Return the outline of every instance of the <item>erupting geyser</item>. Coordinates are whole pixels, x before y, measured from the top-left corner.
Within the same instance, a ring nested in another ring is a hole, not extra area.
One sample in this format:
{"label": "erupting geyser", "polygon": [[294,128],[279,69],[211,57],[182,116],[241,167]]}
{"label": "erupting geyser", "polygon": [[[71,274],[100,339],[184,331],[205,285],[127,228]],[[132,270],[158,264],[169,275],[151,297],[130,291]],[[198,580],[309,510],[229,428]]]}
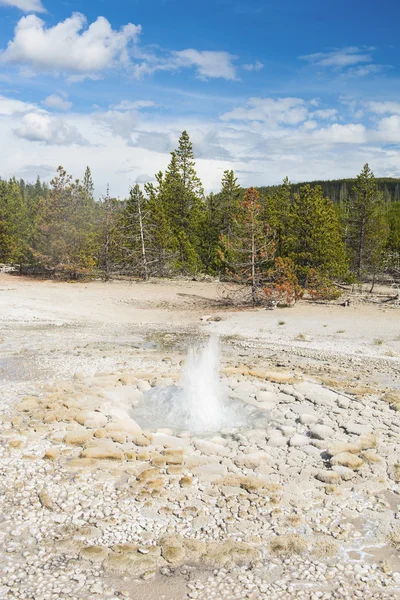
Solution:
{"label": "erupting geyser", "polygon": [[184,368],[180,384],[166,387],[155,388],[146,394],[139,404],[133,411],[134,417],[143,427],[154,430],[161,427],[167,427],[176,430],[188,430],[199,433],[215,432],[227,427],[240,427],[245,425],[248,421],[252,408],[239,401],[229,398],[229,390],[221,384],[219,373],[219,347],[217,339],[211,338],[202,349],[190,349]]}

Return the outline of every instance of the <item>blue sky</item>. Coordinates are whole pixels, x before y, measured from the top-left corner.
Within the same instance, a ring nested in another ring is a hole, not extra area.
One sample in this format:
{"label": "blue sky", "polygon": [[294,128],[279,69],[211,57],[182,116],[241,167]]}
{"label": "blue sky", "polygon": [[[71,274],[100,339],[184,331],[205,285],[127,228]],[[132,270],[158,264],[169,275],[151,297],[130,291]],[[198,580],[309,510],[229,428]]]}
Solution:
{"label": "blue sky", "polygon": [[207,190],[217,189],[224,169],[234,168],[243,186],[277,183],[286,175],[293,181],[354,176],[367,160],[377,175],[400,176],[400,94],[398,25],[400,12],[398,0],[340,0],[324,2],[315,0],[191,0],[69,0],[0,0],[0,134],[4,143],[0,175],[50,179],[59,163],[76,177],[80,177],[87,163],[92,169],[98,195],[103,194],[108,182],[114,195],[125,196],[131,184],[151,180],[155,172],[165,168],[182,129],[187,129],[193,141],[198,169]]}

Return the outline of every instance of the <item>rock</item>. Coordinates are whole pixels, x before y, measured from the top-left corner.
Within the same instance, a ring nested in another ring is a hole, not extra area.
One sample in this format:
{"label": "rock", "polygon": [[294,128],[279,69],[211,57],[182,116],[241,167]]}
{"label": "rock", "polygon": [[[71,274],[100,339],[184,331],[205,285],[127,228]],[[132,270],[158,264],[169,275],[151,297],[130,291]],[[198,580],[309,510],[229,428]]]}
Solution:
{"label": "rock", "polygon": [[168,465],[182,465],[184,461],[184,457],[183,450],[179,449],[165,449],[164,454],[165,460]]}
{"label": "rock", "polygon": [[161,554],[164,559],[168,562],[172,564],[177,564],[183,561],[185,557],[185,550],[182,544],[180,539],[174,535],[166,536],[161,540]]}
{"label": "rock", "polygon": [[292,426],[280,426],[279,429],[285,437],[290,437],[295,435],[296,433],[296,428]]}
{"label": "rock", "polygon": [[197,439],[193,441],[195,448],[203,454],[210,456],[229,456],[231,453],[229,449],[224,446],[204,440]]}
{"label": "rock", "polygon": [[11,448],[16,449],[21,449],[24,445],[24,440],[22,439],[13,439],[8,442],[8,446]]}
{"label": "rock", "polygon": [[127,418],[125,419],[120,419],[114,422],[107,423],[106,430],[111,431],[117,431],[127,433],[133,435],[142,434],[142,429],[133,419]]}
{"label": "rock", "polygon": [[145,469],[137,476],[138,481],[142,482],[146,482],[151,481],[158,478],[160,474],[160,473],[159,469],[152,467]]}
{"label": "rock", "polygon": [[119,449],[106,446],[95,446],[86,449],[81,453],[80,457],[83,458],[102,460],[124,460],[124,453]]}
{"label": "rock", "polygon": [[348,398],[339,395],[336,401],[338,406],[343,409],[348,409],[350,406],[350,401]]}
{"label": "rock", "polygon": [[298,434],[297,434],[292,437],[291,437],[289,441],[289,445],[295,447],[299,447],[304,446],[310,444],[310,438],[304,435]]}
{"label": "rock", "polygon": [[141,447],[145,447],[150,445],[152,441],[151,435],[138,433],[139,434],[133,434],[132,436],[132,440],[134,444]]}
{"label": "rock", "polygon": [[39,408],[39,403],[37,399],[33,398],[26,398],[19,402],[16,406],[17,410],[21,412],[29,412],[27,413],[33,412]]}
{"label": "rock", "polygon": [[341,478],[339,474],[334,471],[325,470],[323,471],[319,471],[316,476],[316,480],[317,479],[322,482],[328,484],[335,484],[339,482]]}
{"label": "rock", "polygon": [[190,446],[190,439],[179,438],[175,436],[159,432],[156,432],[153,436],[152,442],[154,446],[160,446],[172,448],[184,448]]}
{"label": "rock", "polygon": [[143,393],[148,392],[151,388],[151,386],[149,382],[145,380],[140,380],[139,382],[138,380],[137,386],[138,390]]}
{"label": "rock", "polygon": [[87,428],[92,429],[98,429],[106,425],[107,421],[107,417],[101,413],[96,411],[91,411],[85,410],[81,411],[76,415],[75,420],[79,423]]}
{"label": "rock", "polygon": [[375,450],[366,450],[363,454],[362,456],[367,462],[372,463],[381,463],[383,460],[376,452]]}
{"label": "rock", "polygon": [[179,483],[182,488],[191,486],[193,482],[192,476],[189,475],[185,475],[187,476],[182,477]]}
{"label": "rock", "polygon": [[361,450],[361,445],[356,443],[337,442],[328,447],[327,452],[329,456],[334,456],[338,454],[345,453],[355,454],[359,454]]}
{"label": "rock", "polygon": [[207,550],[202,559],[207,566],[211,566],[214,568],[219,568],[233,564],[240,566],[243,565],[248,565],[259,560],[260,552],[251,545],[244,542],[240,542],[235,540],[228,540],[222,543],[218,542],[212,542],[207,544]]}
{"label": "rock", "polygon": [[312,437],[318,439],[323,440],[328,439],[334,437],[335,433],[333,429],[330,427],[326,425],[321,425],[317,424],[310,427],[310,433]]}
{"label": "rock", "polygon": [[59,450],[55,448],[51,448],[46,451],[44,455],[44,459],[51,460],[56,460],[58,459],[60,455],[60,451]]}
{"label": "rock", "polygon": [[342,480],[347,481],[353,479],[355,475],[354,470],[345,466],[339,465],[333,465],[331,470],[340,475]]}
{"label": "rock", "polygon": [[305,396],[306,399],[312,402],[316,405],[319,406],[319,405],[324,406],[324,405],[332,407],[336,405],[337,393],[326,388],[318,384],[313,383],[309,382],[303,382],[294,385],[295,389]]}
{"label": "rock", "polygon": [[305,413],[300,415],[298,419],[298,420],[301,424],[308,425],[314,424],[318,420],[318,416],[314,414],[311,414]]}
{"label": "rock", "polygon": [[137,454],[135,450],[129,449],[124,452],[124,456],[127,461],[136,461],[137,459]]}
{"label": "rock", "polygon": [[39,492],[38,497],[40,502],[43,507],[48,509],[49,510],[54,510],[54,506],[52,501],[48,493],[44,488],[43,490]]}
{"label": "rock", "polygon": [[69,431],[64,437],[64,443],[72,445],[82,445],[92,438],[92,432],[85,429],[79,429],[77,430]]}
{"label": "rock", "polygon": [[286,446],[287,444],[287,440],[281,433],[277,432],[275,432],[269,437],[267,442],[268,446],[275,447],[279,447]]}
{"label": "rock", "polygon": [[233,461],[235,465],[241,468],[245,468],[253,470],[261,466],[266,464],[270,465],[272,462],[271,458],[263,452],[258,452],[256,453],[246,454],[246,455],[235,457]]}
{"label": "rock", "polygon": [[85,560],[95,563],[102,563],[107,557],[110,551],[109,549],[101,546],[87,546],[82,548],[80,552],[80,557]]}
{"label": "rock", "polygon": [[331,465],[339,465],[347,467],[351,469],[358,470],[363,464],[363,460],[354,454],[347,452],[344,452],[337,454],[331,458]]}
{"label": "rock", "polygon": [[344,427],[347,433],[361,436],[362,435],[371,433],[372,429],[372,427],[368,425],[364,425],[351,422],[344,424]]}
{"label": "rock", "polygon": [[362,451],[363,450],[367,450],[371,449],[376,448],[377,442],[376,436],[371,433],[367,433],[369,434],[364,434],[360,436],[360,442]]}
{"label": "rock", "polygon": [[234,396],[238,396],[245,399],[250,396],[256,395],[257,391],[257,387],[251,383],[247,381],[242,381],[244,382],[241,382],[234,388],[233,393]]}
{"label": "rock", "polygon": [[270,404],[275,405],[278,403],[278,398],[277,393],[269,391],[261,390],[256,393],[256,400],[259,402],[263,403],[265,402]]}

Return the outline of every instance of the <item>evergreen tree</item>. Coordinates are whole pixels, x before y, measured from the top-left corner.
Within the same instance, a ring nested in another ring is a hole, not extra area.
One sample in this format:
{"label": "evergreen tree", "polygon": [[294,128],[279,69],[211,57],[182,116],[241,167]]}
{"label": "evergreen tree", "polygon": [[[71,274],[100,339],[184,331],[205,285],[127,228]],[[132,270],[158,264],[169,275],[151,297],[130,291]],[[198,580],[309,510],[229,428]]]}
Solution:
{"label": "evergreen tree", "polygon": [[282,245],[284,255],[292,259],[300,285],[304,288],[308,287],[310,272],[315,271],[322,277],[328,280],[345,275],[347,271],[347,263],[346,252],[338,217],[333,204],[329,199],[323,197],[322,190],[319,186],[312,188],[309,184],[301,187],[299,193],[294,194],[293,202],[286,234],[283,238]]}
{"label": "evergreen tree", "polygon": [[221,191],[218,197],[218,203],[215,218],[220,230],[220,234],[230,236],[232,235],[234,227],[234,220],[238,210],[241,194],[241,188],[237,181],[237,179],[233,170],[225,170],[223,176],[221,184]]}
{"label": "evergreen tree", "polygon": [[[231,237],[223,236],[222,241],[229,254],[221,253],[221,259],[227,263],[227,274],[230,280],[240,285],[235,292],[255,305],[265,296],[263,289],[267,270],[273,260],[275,253],[274,244],[269,227],[263,222],[259,193],[253,188],[249,188],[246,193],[242,202],[238,208],[235,218],[235,230]],[[232,293],[232,288],[228,293]]]}
{"label": "evergreen tree", "polygon": [[149,278],[149,272],[147,252],[147,224],[148,226],[147,202],[138,184],[131,188],[129,197],[121,214],[122,236],[123,264],[134,273],[146,280]]}
{"label": "evergreen tree", "polygon": [[287,176],[283,181],[282,185],[275,189],[264,199],[263,208],[263,217],[275,233],[275,240],[277,256],[283,256],[285,252],[284,247],[284,240],[288,233],[288,229],[291,218],[292,208],[292,186]]}
{"label": "evergreen tree", "polygon": [[29,235],[29,229],[28,212],[22,197],[20,186],[14,178],[8,182],[0,180],[0,262],[5,263],[20,263],[26,253],[27,246]]}
{"label": "evergreen tree", "polygon": [[89,166],[87,166],[85,172],[83,182],[83,187],[89,199],[94,199],[94,186],[91,173]]}
{"label": "evergreen tree", "polygon": [[75,277],[79,274],[90,272],[96,261],[96,233],[94,225],[94,203],[88,197],[82,185],[77,181],[73,182],[71,176],[60,166],[57,170],[57,175],[51,182],[51,188],[46,198],[41,198],[37,210],[34,236],[32,246],[32,252],[36,263],[50,270],[63,272],[71,277]]}
{"label": "evergreen tree", "polygon": [[357,178],[349,198],[347,214],[348,218],[347,229],[348,243],[352,261],[352,270],[360,280],[367,275],[372,274],[374,284],[374,279],[382,264],[383,252],[388,236],[388,226],[384,208],[383,194],[378,190],[374,175],[366,163]]}

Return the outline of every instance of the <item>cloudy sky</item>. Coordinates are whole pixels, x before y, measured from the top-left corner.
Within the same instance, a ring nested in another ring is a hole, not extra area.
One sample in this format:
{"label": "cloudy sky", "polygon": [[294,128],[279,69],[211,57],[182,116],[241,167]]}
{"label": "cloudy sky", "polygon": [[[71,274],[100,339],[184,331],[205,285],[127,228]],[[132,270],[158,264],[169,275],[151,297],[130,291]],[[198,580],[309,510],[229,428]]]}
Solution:
{"label": "cloudy sky", "polygon": [[367,160],[377,175],[400,177],[400,60],[398,26],[400,14],[399,0],[201,0],[0,0],[0,102],[1,176],[51,179],[59,163],[76,177],[82,177],[86,164],[91,167],[98,197],[104,193],[108,182],[114,195],[124,197],[130,185],[151,180],[155,172],[166,167],[181,131],[187,129],[193,141],[199,172],[207,190],[217,189],[224,169],[234,168],[242,186],[279,183],[287,174],[292,181],[355,176]]}

